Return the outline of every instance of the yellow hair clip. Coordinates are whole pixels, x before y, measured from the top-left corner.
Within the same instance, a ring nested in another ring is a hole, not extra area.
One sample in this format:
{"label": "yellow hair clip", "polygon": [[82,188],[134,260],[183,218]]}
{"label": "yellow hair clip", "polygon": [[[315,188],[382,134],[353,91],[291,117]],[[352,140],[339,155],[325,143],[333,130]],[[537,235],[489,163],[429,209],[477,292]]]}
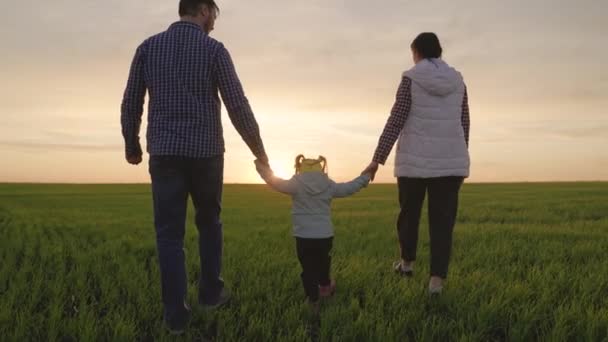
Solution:
{"label": "yellow hair clip", "polygon": [[325,157],[321,156],[317,159],[308,159],[301,155],[296,156],[296,162],[295,166],[296,170],[296,174],[304,173],[309,172],[322,172],[327,173],[327,162]]}

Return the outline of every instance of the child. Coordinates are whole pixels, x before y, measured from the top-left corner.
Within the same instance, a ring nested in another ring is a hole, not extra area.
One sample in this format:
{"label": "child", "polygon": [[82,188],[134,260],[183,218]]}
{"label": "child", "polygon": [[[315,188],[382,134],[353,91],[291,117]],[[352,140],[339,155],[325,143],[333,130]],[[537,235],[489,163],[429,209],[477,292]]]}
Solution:
{"label": "child", "polygon": [[321,156],[317,159],[307,159],[302,155],[297,155],[295,166],[296,173],[290,180],[284,180],[274,176],[270,167],[257,160],[255,162],[257,171],[265,181],[274,189],[280,192],[291,195],[293,201],[292,206],[293,234],[296,240],[296,246],[298,258],[302,267],[301,277],[306,296],[314,312],[318,312],[318,303],[319,297],[331,297],[335,291],[336,283],[330,277],[330,265],[331,259],[330,252],[332,248],[334,234],[330,214],[332,198],[347,197],[357,192],[368,184],[370,180],[370,176],[366,174],[346,183],[336,183],[327,177],[327,160]]}

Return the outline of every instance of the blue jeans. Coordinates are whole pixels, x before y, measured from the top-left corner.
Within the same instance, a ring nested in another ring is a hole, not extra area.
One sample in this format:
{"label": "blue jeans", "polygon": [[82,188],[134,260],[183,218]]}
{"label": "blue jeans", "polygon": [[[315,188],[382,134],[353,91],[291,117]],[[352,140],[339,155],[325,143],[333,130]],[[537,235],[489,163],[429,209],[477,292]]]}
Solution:
{"label": "blue jeans", "polygon": [[187,290],[187,277],[185,263],[184,242],[188,195],[192,197],[195,210],[195,220],[199,235],[200,276],[199,285],[199,304],[216,304],[224,285],[220,275],[221,271],[223,235],[220,218],[223,183],[223,156],[198,159],[174,156],[152,156],[149,160],[149,170],[151,177],[154,208],[154,219],[159,260],[165,321],[177,324],[189,314],[185,306]]}

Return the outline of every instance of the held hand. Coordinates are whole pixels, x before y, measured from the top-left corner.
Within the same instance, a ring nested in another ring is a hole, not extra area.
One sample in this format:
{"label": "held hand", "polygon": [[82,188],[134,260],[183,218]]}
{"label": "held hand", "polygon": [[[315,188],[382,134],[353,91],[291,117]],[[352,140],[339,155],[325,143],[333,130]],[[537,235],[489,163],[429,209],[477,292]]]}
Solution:
{"label": "held hand", "polygon": [[267,156],[265,155],[255,160],[257,167],[258,162],[265,166],[269,167],[269,161]]}
{"label": "held hand", "polygon": [[256,171],[262,176],[271,172],[270,168],[268,164],[268,160],[267,159],[265,160],[256,159],[254,162],[256,167]]}
{"label": "held hand", "polygon": [[142,161],[142,155],[133,155],[129,156],[126,156],[126,159],[129,164],[136,165],[140,164]]}
{"label": "held hand", "polygon": [[377,170],[378,172],[379,164],[376,162],[372,161],[361,174],[361,175],[365,175],[365,174],[369,175],[372,181],[374,180]]}

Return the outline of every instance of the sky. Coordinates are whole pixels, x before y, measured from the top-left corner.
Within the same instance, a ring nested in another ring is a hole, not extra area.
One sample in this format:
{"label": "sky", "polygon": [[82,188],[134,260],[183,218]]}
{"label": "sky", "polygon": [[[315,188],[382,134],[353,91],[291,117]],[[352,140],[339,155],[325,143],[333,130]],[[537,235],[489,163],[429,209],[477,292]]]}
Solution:
{"label": "sky", "polygon": [[[339,182],[356,177],[369,162],[393,103],[402,72],[413,66],[409,45],[419,32],[436,31],[443,45],[445,60],[463,73],[468,89],[471,113],[470,153],[472,162],[470,182],[608,180],[608,20],[608,0],[519,0],[405,1],[318,0],[301,1],[267,0],[246,1],[218,0],[221,12],[211,36],[224,43],[230,52],[261,129],[271,164],[278,174],[287,177],[292,174],[295,155],[327,156],[330,176]],[[177,21],[177,0],[102,0],[57,0],[45,2],[24,0],[0,2],[0,117],[0,182],[149,183],[147,163],[131,167],[124,160],[120,121],[120,105],[133,52],[142,41]],[[259,183],[252,156],[223,111],[226,138],[225,177],[226,183]],[[393,182],[393,153],[377,175],[377,182]]]}

